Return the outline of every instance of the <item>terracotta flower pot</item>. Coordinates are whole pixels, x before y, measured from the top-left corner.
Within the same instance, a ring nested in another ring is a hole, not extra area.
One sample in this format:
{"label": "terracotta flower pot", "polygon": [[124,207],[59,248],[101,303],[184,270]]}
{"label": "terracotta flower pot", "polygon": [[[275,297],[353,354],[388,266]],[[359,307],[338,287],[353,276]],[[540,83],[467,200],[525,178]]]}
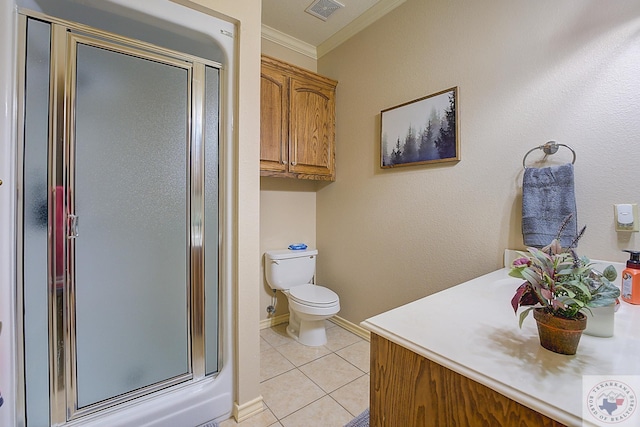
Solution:
{"label": "terracotta flower pot", "polygon": [[534,318],[536,319],[540,342],[543,347],[549,350],[560,354],[571,355],[575,354],[583,331],[586,327],[587,321],[585,314],[579,313],[575,319],[567,319],[555,316],[546,312],[541,308],[534,309]]}

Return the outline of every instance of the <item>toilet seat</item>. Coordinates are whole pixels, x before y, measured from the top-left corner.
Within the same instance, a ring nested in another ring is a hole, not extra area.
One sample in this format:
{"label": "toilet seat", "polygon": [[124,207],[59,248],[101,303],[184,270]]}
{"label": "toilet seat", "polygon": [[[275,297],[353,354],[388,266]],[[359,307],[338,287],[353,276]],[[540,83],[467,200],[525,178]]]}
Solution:
{"label": "toilet seat", "polygon": [[293,287],[289,290],[289,296],[290,300],[302,305],[321,308],[331,307],[339,304],[339,298],[337,294],[331,290],[325,287],[311,284],[306,284]]}

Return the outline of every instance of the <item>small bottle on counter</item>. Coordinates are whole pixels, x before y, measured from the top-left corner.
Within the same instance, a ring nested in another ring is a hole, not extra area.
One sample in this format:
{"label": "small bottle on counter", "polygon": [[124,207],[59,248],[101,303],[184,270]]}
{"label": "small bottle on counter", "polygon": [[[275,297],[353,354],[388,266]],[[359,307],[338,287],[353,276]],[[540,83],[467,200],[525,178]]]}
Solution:
{"label": "small bottle on counter", "polygon": [[623,250],[626,252],[630,253],[630,259],[627,261],[626,266],[622,273],[622,281],[621,298],[625,301],[632,304],[640,304],[640,251]]}

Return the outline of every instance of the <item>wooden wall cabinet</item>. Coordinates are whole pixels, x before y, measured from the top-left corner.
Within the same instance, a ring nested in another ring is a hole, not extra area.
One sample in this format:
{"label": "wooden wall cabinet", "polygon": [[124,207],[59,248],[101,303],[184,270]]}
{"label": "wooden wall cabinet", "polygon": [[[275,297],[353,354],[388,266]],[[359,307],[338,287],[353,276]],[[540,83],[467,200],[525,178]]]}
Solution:
{"label": "wooden wall cabinet", "polygon": [[335,181],[335,89],[338,82],[267,56],[263,55],[261,69],[261,133],[260,166],[261,176],[274,176],[292,178]]}

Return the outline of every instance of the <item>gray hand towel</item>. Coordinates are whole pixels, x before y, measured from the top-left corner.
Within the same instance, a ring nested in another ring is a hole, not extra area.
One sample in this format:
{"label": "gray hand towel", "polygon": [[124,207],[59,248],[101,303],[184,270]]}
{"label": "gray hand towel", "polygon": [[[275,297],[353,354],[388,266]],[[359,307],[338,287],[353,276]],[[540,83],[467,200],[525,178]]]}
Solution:
{"label": "gray hand towel", "polygon": [[547,245],[555,238],[563,221],[571,213],[573,215],[562,232],[560,240],[561,246],[567,248],[573,241],[577,234],[577,217],[574,184],[574,173],[572,164],[565,165],[542,168],[528,168],[524,170],[523,185],[523,206],[522,229],[525,245],[541,248]]}

